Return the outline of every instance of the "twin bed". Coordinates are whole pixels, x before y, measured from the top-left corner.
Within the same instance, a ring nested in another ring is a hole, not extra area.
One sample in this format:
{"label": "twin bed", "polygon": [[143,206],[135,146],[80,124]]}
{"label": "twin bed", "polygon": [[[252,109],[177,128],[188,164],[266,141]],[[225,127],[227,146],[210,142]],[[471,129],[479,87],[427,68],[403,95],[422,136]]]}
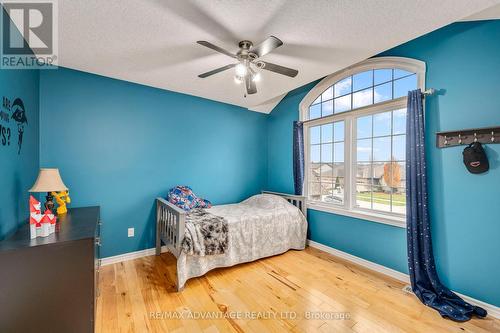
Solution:
{"label": "twin bed", "polygon": [[156,254],[160,255],[162,242],[177,259],[177,289],[181,291],[187,280],[194,277],[201,276],[215,268],[232,266],[241,263],[253,261],[258,259],[283,253],[291,249],[301,250],[305,248],[307,229],[305,197],[272,192],[263,192],[240,203],[214,206],[205,210],[212,214],[222,217],[227,221],[228,229],[228,245],[226,250],[223,254],[207,255],[191,255],[182,250],[182,242],[186,229],[186,217],[188,213],[162,198],[157,198],[156,245]]}

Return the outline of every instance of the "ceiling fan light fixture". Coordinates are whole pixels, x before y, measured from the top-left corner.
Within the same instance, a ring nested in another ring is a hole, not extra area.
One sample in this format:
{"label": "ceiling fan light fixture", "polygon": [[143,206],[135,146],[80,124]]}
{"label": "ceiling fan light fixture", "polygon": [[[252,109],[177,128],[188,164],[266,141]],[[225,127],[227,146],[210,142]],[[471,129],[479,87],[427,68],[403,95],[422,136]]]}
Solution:
{"label": "ceiling fan light fixture", "polygon": [[239,63],[235,68],[236,75],[240,77],[244,77],[247,73],[247,68],[243,63]]}
{"label": "ceiling fan light fixture", "polygon": [[233,78],[236,84],[243,84],[246,91],[244,97],[257,93],[256,83],[261,80],[261,73],[256,71],[264,70],[287,76],[292,78],[297,76],[298,72],[297,70],[276,64],[270,63],[260,60],[261,57],[271,52],[275,49],[283,45],[283,42],[275,36],[270,36],[258,45],[254,46],[252,42],[247,40],[240,41],[238,45],[240,49],[236,53],[232,53],[207,41],[198,41],[197,43],[212,50],[225,55],[236,60],[229,64],[201,74],[197,76],[201,78],[206,78],[215,74],[234,68],[235,70],[235,75]]}
{"label": "ceiling fan light fixture", "polygon": [[261,75],[258,71],[257,73],[254,73],[252,77],[253,82],[259,82],[261,79]]}

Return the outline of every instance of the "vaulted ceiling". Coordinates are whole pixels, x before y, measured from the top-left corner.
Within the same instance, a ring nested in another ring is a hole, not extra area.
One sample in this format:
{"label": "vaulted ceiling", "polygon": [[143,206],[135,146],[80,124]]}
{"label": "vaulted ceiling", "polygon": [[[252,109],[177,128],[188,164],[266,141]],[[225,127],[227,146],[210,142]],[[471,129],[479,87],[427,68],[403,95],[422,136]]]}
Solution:
{"label": "vaulted ceiling", "polygon": [[[59,1],[59,65],[88,72],[237,105],[261,112],[269,112],[288,91],[353,64],[395,46],[451,23],[487,10],[500,2],[499,0],[377,0],[265,0],[106,0],[66,1]],[[298,77],[290,78],[262,70],[262,79],[257,85],[259,93],[244,97],[244,87],[233,82],[234,69],[204,79],[198,78],[199,74],[235,61],[195,43],[198,39],[208,41],[236,53],[238,41],[247,39],[257,43],[274,34],[284,42],[283,46],[264,56],[263,60],[298,69]]]}

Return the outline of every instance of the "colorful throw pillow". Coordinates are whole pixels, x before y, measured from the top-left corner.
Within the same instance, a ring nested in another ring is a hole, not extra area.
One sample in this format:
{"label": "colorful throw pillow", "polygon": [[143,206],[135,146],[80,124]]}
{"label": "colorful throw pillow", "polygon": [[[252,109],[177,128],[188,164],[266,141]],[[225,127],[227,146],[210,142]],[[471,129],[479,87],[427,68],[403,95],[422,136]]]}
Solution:
{"label": "colorful throw pillow", "polygon": [[186,211],[189,211],[195,208],[210,208],[212,204],[208,200],[197,197],[189,186],[176,186],[168,191],[167,198],[169,202]]}

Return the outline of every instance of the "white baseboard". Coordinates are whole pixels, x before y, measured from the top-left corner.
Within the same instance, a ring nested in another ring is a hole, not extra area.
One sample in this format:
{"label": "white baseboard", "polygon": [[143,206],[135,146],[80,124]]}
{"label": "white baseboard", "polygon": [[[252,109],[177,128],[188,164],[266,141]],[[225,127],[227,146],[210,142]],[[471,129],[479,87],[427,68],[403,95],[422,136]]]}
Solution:
{"label": "white baseboard", "polygon": [[392,277],[396,279],[405,283],[411,283],[408,275],[395,270],[367,260],[361,258],[350,254],[336,249],[322,244],[311,240],[307,240],[307,244],[312,247],[316,248],[333,255],[352,262],[388,276]]}
{"label": "white baseboard", "polygon": [[[349,261],[377,272],[393,278],[405,283],[410,283],[409,275],[361,258],[339,250],[325,245],[311,240],[307,240],[308,245],[338,257]],[[484,308],[490,316],[495,318],[500,319],[500,308],[494,305],[490,304],[484,302],[462,294],[457,292],[454,292],[466,301],[474,305]]]}
{"label": "white baseboard", "polygon": [[[131,252],[119,255],[107,257],[103,258],[100,260],[101,266],[111,265],[116,263],[135,259],[147,256],[155,255],[157,249],[153,248],[149,248],[149,249],[140,250],[140,251]],[[162,254],[164,252],[168,252],[168,250],[166,246],[162,246],[161,250]]]}

